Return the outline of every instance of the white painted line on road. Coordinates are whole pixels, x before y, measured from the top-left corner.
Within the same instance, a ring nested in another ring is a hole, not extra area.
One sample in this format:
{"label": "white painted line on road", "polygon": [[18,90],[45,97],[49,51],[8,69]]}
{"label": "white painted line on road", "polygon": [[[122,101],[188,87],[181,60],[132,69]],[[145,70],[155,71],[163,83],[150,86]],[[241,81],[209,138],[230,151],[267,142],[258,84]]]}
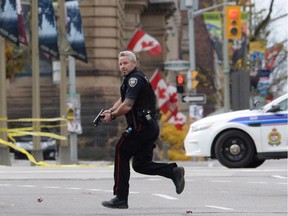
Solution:
{"label": "white painted line on road", "polygon": [[269,182],[248,182],[246,183],[253,184],[267,184]]}
{"label": "white painted line on road", "polygon": [[272,177],[282,179],[288,179],[288,178],[283,176],[277,175],[272,175]]}
{"label": "white painted line on road", "polygon": [[158,181],[162,179],[159,178],[150,178],[146,180],[153,181]]}
{"label": "white painted line on road", "polygon": [[179,199],[171,196],[170,196],[162,194],[152,194],[152,195],[160,197],[171,200],[177,200]]}
{"label": "white painted line on road", "polygon": [[17,187],[22,187],[33,188],[37,186],[33,185],[17,185]]}
{"label": "white painted line on road", "polygon": [[6,187],[13,186],[11,184],[0,184],[0,186]]}
{"label": "white painted line on road", "polygon": [[288,170],[282,169],[270,169],[272,170],[268,169],[261,170],[246,168],[248,169],[238,170],[240,171],[236,170],[239,172],[284,172],[282,171],[286,172]]}
{"label": "white painted line on road", "polygon": [[93,191],[102,191],[102,189],[86,189],[84,190]]}
{"label": "white painted line on road", "polygon": [[73,190],[80,190],[84,188],[79,188],[73,187],[75,188],[72,187],[70,188],[66,188],[64,189]]}
{"label": "white painted line on road", "polygon": [[217,206],[206,205],[206,207],[210,208],[214,208],[218,209],[225,210],[233,211],[235,209],[225,207]]}
{"label": "white painted line on road", "polygon": [[43,186],[43,188],[52,189],[59,189],[61,187],[55,186]]}
{"label": "white painted line on road", "polygon": [[287,185],[288,183],[287,182],[285,183],[278,183],[276,184],[283,185]]}
{"label": "white painted line on road", "polygon": [[210,182],[219,183],[230,183],[232,181],[219,180],[213,180]]}

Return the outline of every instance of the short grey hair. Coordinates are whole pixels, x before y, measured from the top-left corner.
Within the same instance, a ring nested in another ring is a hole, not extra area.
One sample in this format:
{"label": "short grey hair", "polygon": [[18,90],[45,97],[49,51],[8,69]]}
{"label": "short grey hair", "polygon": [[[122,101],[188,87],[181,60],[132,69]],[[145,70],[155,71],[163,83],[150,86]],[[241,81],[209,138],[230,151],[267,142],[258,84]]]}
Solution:
{"label": "short grey hair", "polygon": [[118,58],[125,56],[128,56],[130,60],[136,62],[137,61],[136,57],[134,53],[130,51],[121,51],[118,56]]}

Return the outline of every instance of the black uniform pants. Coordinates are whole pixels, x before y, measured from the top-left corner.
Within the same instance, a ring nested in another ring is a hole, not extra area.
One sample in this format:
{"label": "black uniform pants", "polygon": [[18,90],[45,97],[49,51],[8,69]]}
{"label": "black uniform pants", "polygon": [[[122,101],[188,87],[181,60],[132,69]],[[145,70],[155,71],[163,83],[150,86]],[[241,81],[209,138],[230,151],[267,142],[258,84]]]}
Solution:
{"label": "black uniform pants", "polygon": [[138,131],[133,130],[129,133],[125,131],[117,142],[115,151],[114,172],[114,186],[113,188],[114,194],[123,199],[128,199],[129,189],[130,167],[130,160],[133,156],[132,166],[135,171],[142,174],[153,175],[159,175],[171,179],[173,174],[173,168],[177,167],[176,163],[156,163],[152,161],[153,155],[153,150],[155,146],[154,142],[155,142],[159,135],[159,127],[157,121],[153,120],[151,124],[147,125],[142,125],[142,128]]}

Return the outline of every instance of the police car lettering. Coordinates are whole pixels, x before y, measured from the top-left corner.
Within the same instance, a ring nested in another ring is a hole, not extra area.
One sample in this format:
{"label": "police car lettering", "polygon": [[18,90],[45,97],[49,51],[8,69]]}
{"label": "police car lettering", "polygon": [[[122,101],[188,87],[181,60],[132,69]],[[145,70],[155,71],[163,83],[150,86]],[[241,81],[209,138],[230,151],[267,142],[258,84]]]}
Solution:
{"label": "police car lettering", "polygon": [[135,87],[138,81],[139,80],[135,77],[131,77],[128,82],[130,87]]}

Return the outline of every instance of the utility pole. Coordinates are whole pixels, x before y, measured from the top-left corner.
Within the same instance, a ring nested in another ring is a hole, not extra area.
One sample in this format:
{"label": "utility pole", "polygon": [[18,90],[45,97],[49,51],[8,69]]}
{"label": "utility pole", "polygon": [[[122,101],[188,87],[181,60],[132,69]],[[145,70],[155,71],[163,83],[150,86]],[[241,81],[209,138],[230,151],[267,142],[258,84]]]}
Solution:
{"label": "utility pole", "polygon": [[[76,81],[75,62],[75,58],[71,56],[69,56],[68,61],[69,61],[68,65],[69,71],[69,94],[71,98],[74,97],[76,98],[78,96],[76,93]],[[77,164],[78,162],[78,157],[77,138],[77,133],[75,132],[70,132],[70,149],[71,163],[73,164]],[[76,107],[73,108],[76,110]]]}
{"label": "utility pole", "polygon": [[[210,7],[195,11],[194,10],[193,4],[198,4],[198,0],[186,0],[186,7],[188,8],[189,18],[189,52],[190,70],[188,71],[187,78],[187,90],[190,91],[192,90],[191,85],[192,85],[192,81],[191,72],[195,70],[196,69],[195,58],[195,47],[194,26],[194,19],[195,17],[213,9],[223,6],[224,26],[224,31],[226,28],[226,22],[225,9],[228,2],[227,0],[224,0],[223,3],[215,5]],[[224,70],[223,68],[224,74],[224,111],[227,112],[230,110],[230,84],[229,86],[230,81],[228,51],[228,41],[224,33],[223,34],[223,52]]]}
{"label": "utility pole", "polygon": [[[195,4],[199,5],[198,4],[198,0],[193,0],[188,1],[186,0],[186,6],[188,9],[188,18],[189,40],[189,56],[190,70],[188,70],[187,77],[187,90],[189,94],[192,90],[192,81],[193,83],[192,76],[192,71],[195,71],[196,69],[195,56],[195,44],[194,18],[194,9],[196,8]],[[196,93],[196,89],[195,88],[193,93]]]}
{"label": "utility pole", "polygon": [[[32,111],[32,118],[35,119],[39,119],[41,115],[40,106],[40,77],[39,56],[39,43],[38,22],[38,0],[33,0],[32,2],[31,0],[32,8],[32,106],[33,104]],[[42,161],[43,159],[43,152],[41,148],[40,141],[40,137],[38,136],[33,136],[33,147],[32,154],[36,160],[37,161]],[[40,131],[40,122],[35,121],[34,123],[33,121],[33,131],[38,132]]]}
{"label": "utility pole", "polygon": [[[6,86],[6,66],[5,45],[5,40],[1,35],[0,38],[0,139],[7,141],[7,105]],[[8,147],[0,144],[0,165],[12,166],[11,165],[10,156]]]}
{"label": "utility pole", "polygon": [[[63,49],[60,43],[64,40],[62,38],[59,45],[60,49],[61,80],[60,85],[60,116],[65,119],[67,119],[67,64],[65,51]],[[71,162],[70,153],[70,149],[68,144],[68,140],[66,139],[67,140],[62,140],[60,141],[59,154],[59,163],[62,164],[70,164]],[[66,15],[65,8],[65,1],[61,0],[58,0],[59,13],[59,30],[60,38],[65,37],[66,37],[66,27],[65,29],[66,24],[65,13]],[[67,126],[62,126],[60,130],[61,136],[63,136],[67,138]]]}
{"label": "utility pole", "polygon": [[[223,33],[223,62],[224,80],[224,112],[229,112],[230,110],[230,70],[229,65],[228,44],[228,40],[225,33]],[[226,19],[227,19],[225,11],[226,11],[227,1],[228,0],[224,0],[223,15],[224,16],[223,27],[224,31],[227,28],[226,23]]]}

